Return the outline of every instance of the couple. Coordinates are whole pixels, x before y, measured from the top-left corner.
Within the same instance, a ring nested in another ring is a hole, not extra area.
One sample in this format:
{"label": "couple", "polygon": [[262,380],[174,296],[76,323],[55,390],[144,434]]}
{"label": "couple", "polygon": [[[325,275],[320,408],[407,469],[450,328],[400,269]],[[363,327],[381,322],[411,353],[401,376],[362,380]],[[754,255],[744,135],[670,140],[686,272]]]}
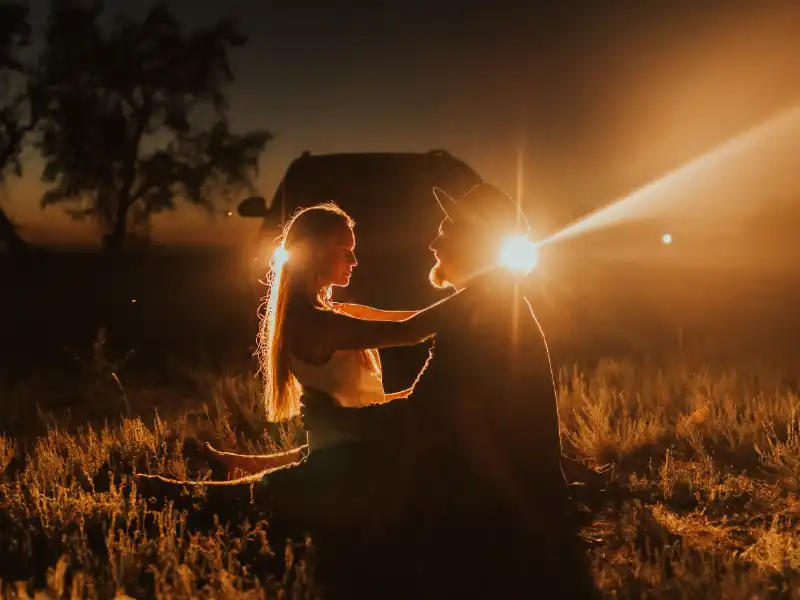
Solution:
{"label": "couple", "polygon": [[[359,305],[337,304],[330,299],[332,286],[346,286],[356,264],[354,222],[334,205],[313,206],[298,213],[287,223],[282,244],[289,256],[274,275],[259,339],[269,418],[279,420],[302,414],[310,450],[298,449],[282,455],[254,456],[214,453],[229,466],[268,472],[229,482],[204,482],[207,496],[265,488],[274,514],[289,521],[316,514],[314,538],[319,554],[321,579],[331,596],[373,596],[454,597],[459,595],[528,596],[544,585],[550,597],[590,598],[594,592],[567,514],[567,485],[562,472],[558,414],[550,361],[544,337],[515,276],[494,267],[505,236],[528,233],[528,225],[512,198],[489,184],[479,184],[456,201],[435,189],[444,218],[430,247],[437,261],[429,276],[434,286],[453,288],[451,296],[421,311],[384,311]],[[383,389],[378,349],[419,343],[435,334],[435,346],[422,373],[408,390],[387,394]],[[188,484],[140,475],[139,483],[159,483],[162,491]]]}

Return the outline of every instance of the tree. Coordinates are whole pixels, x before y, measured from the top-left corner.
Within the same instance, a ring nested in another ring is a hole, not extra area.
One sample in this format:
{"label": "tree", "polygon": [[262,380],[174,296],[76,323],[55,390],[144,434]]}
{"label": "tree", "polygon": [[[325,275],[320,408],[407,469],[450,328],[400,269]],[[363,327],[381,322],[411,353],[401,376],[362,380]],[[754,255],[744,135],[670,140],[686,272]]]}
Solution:
{"label": "tree", "polygon": [[104,228],[104,245],[109,249],[120,249],[131,232],[146,237],[152,214],[173,209],[179,197],[212,212],[218,198],[251,189],[261,155],[272,134],[262,130],[238,134],[231,132],[226,116],[227,104],[223,86],[234,80],[229,67],[229,51],[247,42],[230,20],[221,20],[212,27],[187,31],[164,3],[154,6],[142,21],[119,16],[108,30],[98,24],[104,9],[102,1],[89,6],[66,2],[54,2],[46,32],[47,51],[41,68],[49,85],[49,105],[40,147],[45,161],[43,180],[54,185],[42,197],[42,206],[69,203],[68,213],[78,219],[92,218]]}
{"label": "tree", "polygon": [[[5,193],[8,175],[22,176],[20,155],[27,137],[36,127],[40,114],[38,103],[37,83],[33,73],[19,56],[29,42],[31,30],[28,20],[28,6],[18,2],[1,2],[0,7],[0,193]],[[0,207],[0,242],[16,255],[24,255],[30,247],[19,234],[10,218]]]}

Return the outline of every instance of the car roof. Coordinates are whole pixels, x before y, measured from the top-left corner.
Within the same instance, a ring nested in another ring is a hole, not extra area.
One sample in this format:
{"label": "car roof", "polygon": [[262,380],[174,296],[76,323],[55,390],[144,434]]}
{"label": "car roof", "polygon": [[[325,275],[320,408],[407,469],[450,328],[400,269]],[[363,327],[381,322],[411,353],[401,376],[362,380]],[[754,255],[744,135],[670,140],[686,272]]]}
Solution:
{"label": "car roof", "polygon": [[455,195],[463,194],[468,189],[481,181],[480,177],[464,162],[441,150],[435,150],[425,153],[396,153],[384,152],[362,153],[341,153],[318,155],[306,153],[292,162],[277,189],[270,205],[271,209],[277,209],[285,199],[289,199],[290,210],[296,206],[331,200],[340,203],[347,203],[347,197],[327,197],[331,194],[383,196],[388,192],[397,191],[397,186],[408,186],[409,201],[418,201],[424,192],[424,202],[432,202],[432,187],[436,185]]}

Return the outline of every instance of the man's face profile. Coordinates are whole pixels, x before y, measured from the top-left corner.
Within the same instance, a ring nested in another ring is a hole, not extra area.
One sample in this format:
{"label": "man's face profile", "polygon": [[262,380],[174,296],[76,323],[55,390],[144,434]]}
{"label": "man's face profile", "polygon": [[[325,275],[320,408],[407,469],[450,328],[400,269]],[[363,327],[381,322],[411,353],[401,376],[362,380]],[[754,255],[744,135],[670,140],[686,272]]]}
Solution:
{"label": "man's face profile", "polygon": [[438,234],[429,247],[434,254],[436,262],[429,274],[429,281],[437,288],[457,287],[481,267],[481,263],[485,261],[486,252],[482,251],[482,241],[485,235],[474,227],[467,227],[459,222],[455,222],[445,218],[440,224]]}
{"label": "man's face profile", "polygon": [[429,280],[434,287],[441,289],[452,286],[447,274],[447,267],[450,262],[447,258],[449,253],[449,247],[448,227],[451,223],[449,219],[445,217],[439,226],[437,235],[429,247],[434,255],[436,261],[429,274]]}
{"label": "man's face profile", "polygon": [[438,234],[429,247],[434,254],[436,261],[429,274],[429,281],[437,288],[453,287],[459,289],[470,278],[482,270],[496,264],[500,256],[503,240],[520,229],[519,215],[510,199],[498,190],[494,192],[490,188],[476,191],[467,199],[462,199],[461,203],[446,201],[442,208],[447,212],[439,227]]}

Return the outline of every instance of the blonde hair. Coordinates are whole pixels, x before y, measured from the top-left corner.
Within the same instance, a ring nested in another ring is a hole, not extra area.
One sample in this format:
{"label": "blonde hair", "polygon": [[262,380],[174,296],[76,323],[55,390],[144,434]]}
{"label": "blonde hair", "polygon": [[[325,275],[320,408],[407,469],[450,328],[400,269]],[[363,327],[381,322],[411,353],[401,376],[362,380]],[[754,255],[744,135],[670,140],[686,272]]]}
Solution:
{"label": "blonde hair", "polygon": [[[257,354],[259,361],[259,371],[264,379],[264,402],[268,419],[273,422],[291,418],[299,413],[300,405],[301,385],[291,372],[288,346],[285,333],[287,315],[293,303],[307,301],[309,283],[316,280],[317,259],[329,235],[345,227],[352,229],[355,225],[353,219],[332,201],[302,209],[293,215],[285,225],[282,235],[276,240],[290,258],[276,262],[274,255],[267,282],[269,288],[260,322],[257,344]],[[315,300],[319,306],[329,310],[335,310],[330,301],[332,294],[331,286],[325,286],[317,291]],[[378,360],[370,351],[365,350],[360,352],[363,363],[380,375],[380,366]]]}

